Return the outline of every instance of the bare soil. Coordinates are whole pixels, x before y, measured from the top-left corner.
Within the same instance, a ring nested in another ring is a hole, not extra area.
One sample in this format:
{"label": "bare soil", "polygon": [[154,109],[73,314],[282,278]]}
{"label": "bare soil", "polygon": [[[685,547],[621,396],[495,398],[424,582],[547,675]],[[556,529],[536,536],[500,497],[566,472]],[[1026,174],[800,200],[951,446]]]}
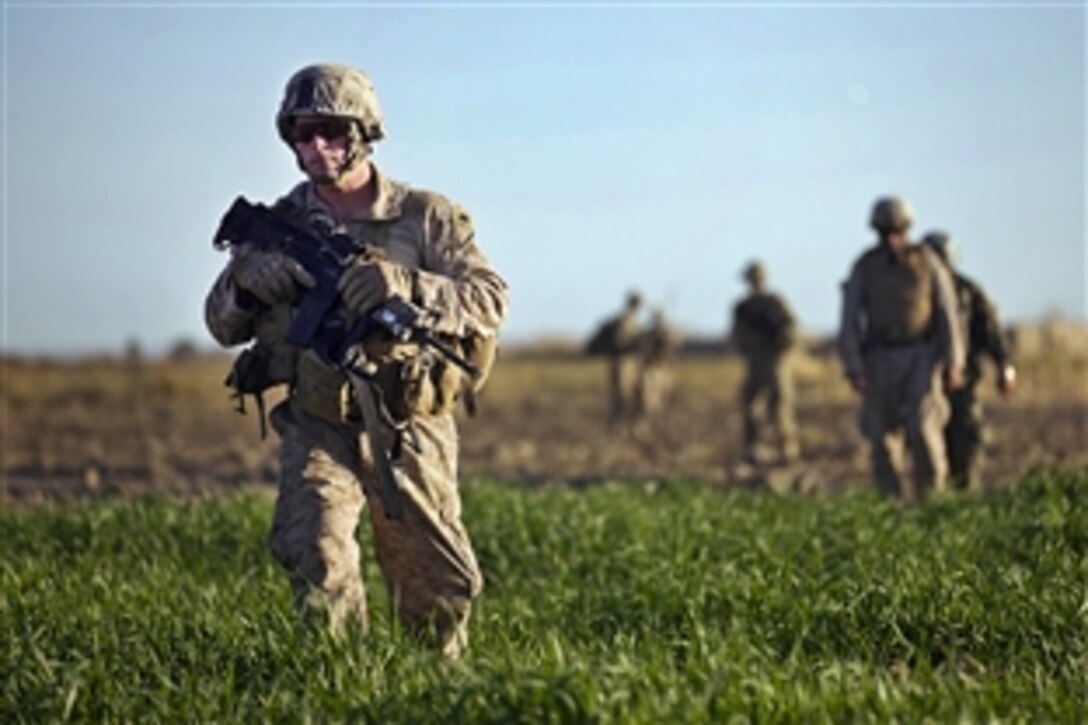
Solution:
{"label": "bare soil", "polygon": [[[867,450],[856,428],[858,401],[842,380],[833,357],[807,357],[798,368],[797,408],[804,459],[799,465],[753,471],[737,466],[741,425],[735,399],[742,368],[733,356],[681,358],[673,367],[674,385],[666,408],[651,419],[610,430],[605,422],[605,370],[600,361],[560,355],[506,354],[494,370],[474,419],[462,415],[462,480],[489,477],[534,485],[693,479],[717,485],[762,485],[804,492],[834,490],[867,484]],[[66,362],[10,359],[3,360],[1,498],[13,502],[161,492],[193,494],[253,485],[275,486],[275,432],[262,441],[255,407],[249,402],[245,417],[237,414],[222,381],[230,365],[229,356],[213,355],[181,360],[149,362],[103,359]],[[992,394],[992,373],[986,380],[985,400],[990,433],[986,446],[988,486],[1004,485],[1036,466],[1088,466],[1088,389],[1083,362],[1033,364],[1021,362],[1020,388],[1010,400]],[[266,401],[271,408],[281,397],[273,392]]]}

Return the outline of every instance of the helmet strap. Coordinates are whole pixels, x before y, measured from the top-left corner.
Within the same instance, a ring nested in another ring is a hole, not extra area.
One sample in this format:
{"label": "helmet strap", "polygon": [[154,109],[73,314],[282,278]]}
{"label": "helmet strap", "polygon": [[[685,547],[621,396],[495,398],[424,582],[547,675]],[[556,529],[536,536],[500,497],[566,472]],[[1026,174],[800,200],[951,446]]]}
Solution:
{"label": "helmet strap", "polygon": [[349,171],[362,162],[366,160],[369,155],[371,150],[362,133],[359,122],[350,123],[347,139],[348,143],[345,159],[338,170],[337,178],[341,178]]}

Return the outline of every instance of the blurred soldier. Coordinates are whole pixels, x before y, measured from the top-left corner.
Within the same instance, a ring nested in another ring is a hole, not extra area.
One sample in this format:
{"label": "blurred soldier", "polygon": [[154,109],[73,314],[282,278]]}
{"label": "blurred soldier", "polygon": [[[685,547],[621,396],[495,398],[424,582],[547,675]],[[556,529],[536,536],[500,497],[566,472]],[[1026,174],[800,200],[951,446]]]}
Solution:
{"label": "blurred soldier", "polygon": [[630,422],[637,413],[636,400],[640,366],[639,354],[642,340],[640,323],[638,318],[642,305],[642,295],[633,291],[628,294],[623,310],[617,315],[606,320],[598,327],[586,347],[587,354],[606,356],[608,363],[608,419],[609,427],[624,421]]}
{"label": "blurred soldier", "polygon": [[655,309],[648,326],[642,334],[640,343],[641,351],[641,366],[639,374],[638,394],[636,415],[641,417],[652,415],[662,409],[672,385],[670,366],[679,342],[678,337],[668,324],[663,311]]}
{"label": "blurred soldier", "polygon": [[952,484],[959,489],[977,490],[981,485],[982,447],[985,437],[982,406],[977,397],[976,390],[981,378],[982,357],[989,356],[998,370],[997,388],[1002,395],[1010,395],[1015,385],[1016,372],[999,323],[996,309],[982,288],[972,280],[958,273],[954,266],[954,242],[946,232],[934,231],[925,235],[922,241],[934,250],[953,275],[960,315],[967,340],[966,368],[963,384],[959,389],[947,392],[952,414],[945,429],[945,440]]}
{"label": "blurred soldier", "polygon": [[[949,413],[941,382],[950,390],[958,388],[962,379],[964,344],[952,279],[945,267],[928,246],[911,243],[906,235],[914,216],[907,202],[897,197],[880,198],[873,206],[870,223],[880,240],[856,261],[844,286],[840,346],[846,374],[854,389],[863,395],[861,430],[871,444],[872,471],[881,492],[913,501],[943,487],[947,471],[943,430]],[[913,486],[905,485],[897,469],[904,431],[913,461]]]}
{"label": "blurred soldier", "polygon": [[[315,280],[291,257],[244,243],[231,245],[232,256],[206,298],[206,325],[224,347],[256,339],[256,345],[242,354],[233,372],[250,391],[286,382],[289,396],[269,416],[281,439],[279,487],[269,544],[274,557],[290,574],[302,612],[325,611],[335,633],[350,624],[366,631],[367,615],[356,528],[367,504],[377,558],[398,617],[410,633],[454,659],[466,644],[470,605],[483,582],[462,518],[457,476],[458,438],[452,412],[458,382],[437,371],[451,368],[417,345],[395,347],[398,355],[379,359],[379,369],[392,371],[380,385],[383,415],[363,422],[395,452],[392,460],[377,451],[358,420],[365,396],[354,400],[346,375],[313,352],[288,345],[284,334],[294,306]],[[434,331],[455,343],[493,345],[507,306],[507,287],[477,246],[468,213],[445,197],[391,180],[371,162],[372,145],[386,133],[373,86],[362,72],[336,63],[301,68],[288,82],[276,120],[278,131],[306,178],[275,204],[272,211],[319,234],[343,234],[380,252],[380,256],[360,257],[339,278],[340,314],[351,321],[397,295],[431,312]],[[401,494],[403,517],[388,517],[375,490],[379,469],[390,463]]]}
{"label": "blurred soldier", "polygon": [[760,425],[756,413],[756,404],[765,398],[767,419],[777,439],[780,461],[789,462],[797,459],[799,454],[793,406],[792,352],[797,342],[797,327],[794,315],[782,297],[766,290],[766,271],[760,262],[753,262],[744,269],[742,276],[749,288],[748,295],[733,308],[731,337],[746,363],[746,372],[740,393],[743,422],[743,455],[746,462],[757,463],[760,434]]}

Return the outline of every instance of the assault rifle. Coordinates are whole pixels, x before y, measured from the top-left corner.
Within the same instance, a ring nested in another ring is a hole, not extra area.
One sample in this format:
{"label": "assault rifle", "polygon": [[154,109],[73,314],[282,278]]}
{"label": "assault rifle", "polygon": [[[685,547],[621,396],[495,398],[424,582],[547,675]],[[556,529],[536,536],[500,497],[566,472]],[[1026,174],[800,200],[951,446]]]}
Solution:
{"label": "assault rifle", "polygon": [[382,332],[399,342],[414,342],[423,347],[431,347],[477,380],[481,374],[479,369],[432,334],[428,322],[432,313],[399,297],[391,298],[364,316],[349,324],[339,312],[338,283],[342,274],[356,259],[369,251],[345,234],[322,234],[293,223],[262,204],[254,204],[239,196],[224,216],[213,240],[214,245],[221,249],[234,244],[248,243],[263,251],[280,251],[298,262],[315,280],[315,287],[305,292],[296,307],[285,340],[293,346],[313,349],[324,361],[334,366],[342,366],[349,349],[374,332]]}
{"label": "assault rifle", "polygon": [[360,343],[374,333],[401,342],[413,342],[422,347],[430,347],[475,379],[481,377],[481,370],[432,334],[430,327],[431,313],[399,297],[392,297],[362,317],[349,322],[342,314],[337,286],[343,272],[359,258],[371,252],[345,234],[323,234],[294,223],[264,205],[251,203],[241,196],[235,200],[222,219],[212,243],[220,249],[239,244],[250,244],[263,251],[278,251],[297,261],[316,280],[313,289],[305,290],[295,308],[285,339],[291,345],[312,350],[326,363],[343,371],[351,383],[357,399],[378,472],[380,497],[387,516],[394,519],[403,518],[403,501],[386,452],[376,429],[381,421],[397,429],[387,412],[379,409],[380,392],[376,392],[374,378],[375,364],[367,360]]}

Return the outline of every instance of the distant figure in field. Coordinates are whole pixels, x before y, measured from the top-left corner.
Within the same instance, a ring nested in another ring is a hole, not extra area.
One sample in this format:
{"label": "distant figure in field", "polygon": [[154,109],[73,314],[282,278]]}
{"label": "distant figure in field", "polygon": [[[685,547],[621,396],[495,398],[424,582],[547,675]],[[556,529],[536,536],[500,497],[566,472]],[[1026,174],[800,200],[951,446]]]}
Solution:
{"label": "distant figure in field", "polygon": [[797,327],[795,318],[784,298],[766,289],[767,272],[760,262],[752,262],[743,270],[742,278],[748,286],[748,294],[733,307],[731,338],[744,360],[746,369],[745,376],[740,392],[740,401],[743,420],[743,460],[754,465],[760,462],[759,449],[761,423],[755,408],[761,399],[766,403],[766,420],[776,437],[780,463],[794,462],[800,455],[793,407],[792,352],[797,342]]}
{"label": "distant figure in field", "polygon": [[654,415],[663,408],[672,386],[671,363],[679,343],[679,336],[671,329],[662,310],[655,310],[651,317],[650,323],[642,334],[640,343],[641,365],[639,373],[638,392],[636,400],[636,416],[641,418]]}
{"label": "distant figure in field", "polygon": [[608,374],[607,385],[608,423],[610,427],[622,422],[630,422],[637,414],[636,398],[639,381],[640,353],[642,338],[639,314],[642,307],[642,295],[634,291],[628,294],[622,311],[604,321],[597,329],[586,345],[586,354],[606,357]]}
{"label": "distant figure in field", "polygon": [[[872,473],[881,492],[910,501],[943,488],[947,472],[944,428],[950,413],[943,389],[954,390],[961,386],[965,352],[952,275],[929,246],[911,243],[906,233],[913,221],[913,212],[907,202],[894,196],[878,199],[871,210],[870,225],[878,235],[878,242],[857,259],[843,288],[843,305],[839,344],[846,375],[854,389],[863,396],[860,426],[871,447]],[[913,486],[905,483],[898,470],[904,434],[913,459]]]}
{"label": "distant figure in field", "polygon": [[962,490],[976,490],[981,487],[982,445],[986,438],[982,407],[976,392],[982,373],[982,357],[989,356],[998,371],[996,386],[1001,395],[1009,396],[1015,387],[1016,371],[994,306],[981,286],[956,271],[954,266],[955,248],[953,240],[946,232],[932,231],[924,236],[922,241],[934,250],[953,275],[959,311],[967,345],[965,377],[961,388],[947,392],[952,413],[944,432],[952,486]]}

